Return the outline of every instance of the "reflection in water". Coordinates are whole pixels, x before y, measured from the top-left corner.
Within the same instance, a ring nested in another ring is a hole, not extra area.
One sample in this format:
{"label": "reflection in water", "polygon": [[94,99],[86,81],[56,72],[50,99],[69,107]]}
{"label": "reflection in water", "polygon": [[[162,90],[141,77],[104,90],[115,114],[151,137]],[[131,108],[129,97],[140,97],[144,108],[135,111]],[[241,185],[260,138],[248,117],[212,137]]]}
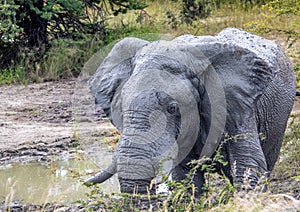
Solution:
{"label": "reflection in water", "polygon": [[[20,164],[6,167],[1,167],[0,174],[0,202],[5,201],[9,202],[12,200],[21,200],[25,203],[29,203],[42,204],[48,202],[53,202],[70,203],[80,199],[87,199],[85,193],[90,191],[89,189],[82,185],[82,183],[75,173],[79,173],[81,174],[88,173],[99,168],[87,160],[78,160],[72,159],[65,161],[56,161],[47,166],[40,163],[32,163],[21,165]],[[104,193],[118,192],[119,190],[116,175],[101,185],[101,188]]]}

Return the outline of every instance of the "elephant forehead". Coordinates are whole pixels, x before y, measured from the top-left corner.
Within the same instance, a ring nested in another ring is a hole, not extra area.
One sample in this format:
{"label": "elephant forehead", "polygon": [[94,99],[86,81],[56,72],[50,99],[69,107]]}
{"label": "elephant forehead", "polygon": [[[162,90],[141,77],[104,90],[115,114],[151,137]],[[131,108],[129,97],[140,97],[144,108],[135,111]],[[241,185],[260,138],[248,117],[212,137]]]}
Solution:
{"label": "elephant forehead", "polygon": [[[178,154],[174,163],[175,166],[179,164],[188,154],[195,143],[198,136],[200,120],[198,108],[198,102],[193,92],[194,87],[192,86],[190,81],[181,75],[172,74],[167,71],[156,69],[145,69],[134,72],[128,81],[127,81],[122,90],[122,103],[123,111],[130,110],[131,106],[135,104],[135,100],[140,100],[141,97],[155,99],[151,97],[143,97],[148,94],[149,94],[153,91],[160,93],[164,93],[171,98],[178,102],[181,118],[180,132],[177,139],[176,145],[180,143],[180,154]],[[168,120],[161,111],[156,111],[150,120],[153,124],[150,124],[151,128],[150,133],[145,136],[144,142],[151,140],[156,140],[160,135],[164,135],[165,129]],[[137,136],[137,141],[141,142],[141,138]],[[175,145],[172,149],[176,149]],[[171,151],[175,154],[175,152]]]}
{"label": "elephant forehead", "polygon": [[133,74],[123,87],[122,94],[122,98],[123,102],[122,103],[124,107],[130,107],[131,103],[139,96],[139,98],[143,97],[144,98],[150,98],[149,94],[153,92],[162,92],[171,98],[183,105],[187,105],[185,104],[196,106],[196,101],[191,89],[191,85],[188,80],[162,70],[152,69],[147,69],[149,70],[144,70],[137,73]]}
{"label": "elephant forehead", "polygon": [[160,103],[157,97],[157,92],[154,90],[145,90],[141,92],[138,92],[138,95],[136,95],[130,100],[132,100],[130,106],[130,111],[135,110],[141,111],[145,110],[150,109],[154,110],[159,108],[159,103]]}
{"label": "elephant forehead", "polygon": [[201,50],[191,43],[181,40],[165,41],[161,40],[161,41],[152,42],[142,48],[137,52],[136,57],[135,63],[138,67],[138,65],[143,63],[153,56],[159,56],[159,55],[170,58],[181,63],[192,70],[196,75],[201,75],[204,70],[212,63],[210,61]]}

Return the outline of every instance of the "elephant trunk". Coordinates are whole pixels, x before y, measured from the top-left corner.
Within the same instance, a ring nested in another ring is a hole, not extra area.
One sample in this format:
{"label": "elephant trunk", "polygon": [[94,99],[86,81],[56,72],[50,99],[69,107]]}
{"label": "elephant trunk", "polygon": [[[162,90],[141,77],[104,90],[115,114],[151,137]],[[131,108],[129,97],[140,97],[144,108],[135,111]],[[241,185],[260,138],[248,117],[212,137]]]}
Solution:
{"label": "elephant trunk", "polygon": [[111,165],[104,170],[98,173],[94,176],[88,179],[83,183],[87,184],[92,183],[92,184],[101,183],[112,177],[116,172],[117,171],[115,162],[114,161]]}
{"label": "elephant trunk", "polygon": [[134,194],[155,194],[155,192],[156,192],[154,188],[150,188],[151,184],[151,180],[147,179],[125,179],[119,178],[120,187],[120,191],[123,193]]}
{"label": "elephant trunk", "polygon": [[157,162],[153,158],[153,150],[150,143],[141,145],[133,141],[129,138],[122,137],[119,142],[118,151],[116,158],[117,170],[120,187],[121,192],[128,193],[135,193],[146,194],[149,192],[154,194],[154,190],[150,190],[150,184],[152,179],[156,176],[157,171]]}

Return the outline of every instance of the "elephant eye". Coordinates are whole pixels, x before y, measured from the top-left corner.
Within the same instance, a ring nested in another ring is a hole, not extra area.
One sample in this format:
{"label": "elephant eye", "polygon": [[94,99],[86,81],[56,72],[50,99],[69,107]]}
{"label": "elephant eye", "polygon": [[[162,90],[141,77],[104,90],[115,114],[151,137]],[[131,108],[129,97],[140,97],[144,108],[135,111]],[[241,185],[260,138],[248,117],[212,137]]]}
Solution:
{"label": "elephant eye", "polygon": [[178,104],[176,102],[172,102],[168,105],[167,110],[170,114],[174,114],[178,109]]}

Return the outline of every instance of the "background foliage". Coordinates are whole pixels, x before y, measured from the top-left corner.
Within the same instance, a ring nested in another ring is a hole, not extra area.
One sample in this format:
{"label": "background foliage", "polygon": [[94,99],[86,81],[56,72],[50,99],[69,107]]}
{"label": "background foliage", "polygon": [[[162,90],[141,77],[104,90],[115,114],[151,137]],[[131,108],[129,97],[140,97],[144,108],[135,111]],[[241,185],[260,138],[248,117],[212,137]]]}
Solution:
{"label": "background foliage", "polygon": [[[125,13],[129,10],[144,9],[147,5],[136,0],[125,1],[123,0],[111,0],[107,1],[103,0],[35,0],[1,0],[0,9],[0,69],[6,69],[30,58],[27,65],[33,65],[33,67],[23,67],[27,73],[29,68],[31,68],[37,71],[37,64],[43,60],[51,47],[57,48],[57,40],[68,39],[65,43],[82,45],[92,37],[105,41],[110,32],[110,28],[106,22],[111,14],[117,15],[120,13]],[[78,61],[80,65],[82,61]]]}
{"label": "background foliage", "polygon": [[[299,10],[300,0],[273,1],[269,0],[172,0],[168,1],[154,0],[49,0],[1,0],[0,9],[0,69],[2,74],[0,83],[7,83],[33,81],[54,80],[62,78],[77,76],[85,61],[102,46],[114,40],[130,35],[136,35],[144,33],[170,33],[174,35],[189,33],[197,35],[208,34],[214,34],[226,27],[239,27],[266,36],[275,34],[288,39],[289,45],[296,44],[299,37]],[[299,73],[299,52],[294,51],[290,53],[295,63],[294,67]]]}

